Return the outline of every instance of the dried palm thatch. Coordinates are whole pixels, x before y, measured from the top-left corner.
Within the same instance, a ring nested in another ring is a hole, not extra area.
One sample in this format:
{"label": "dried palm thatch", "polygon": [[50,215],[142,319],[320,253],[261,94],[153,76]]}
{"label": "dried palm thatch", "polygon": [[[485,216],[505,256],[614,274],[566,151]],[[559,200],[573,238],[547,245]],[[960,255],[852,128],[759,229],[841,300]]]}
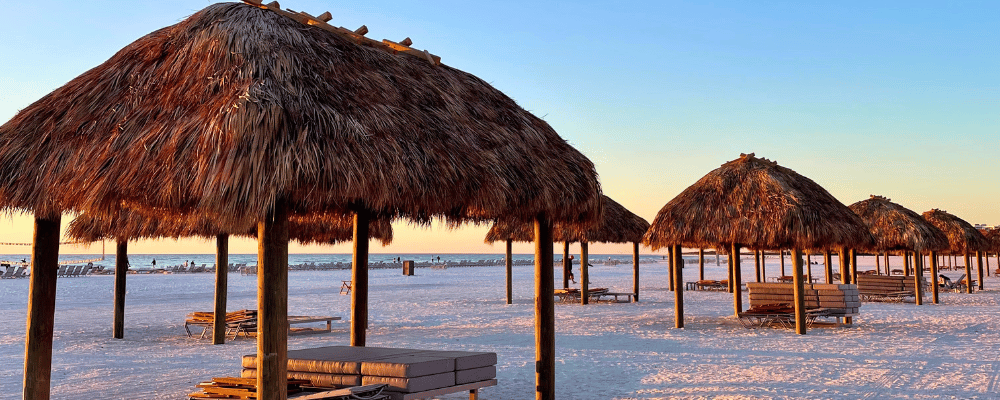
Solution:
{"label": "dried palm thatch", "polygon": [[863,250],[883,251],[906,250],[921,252],[945,250],[949,247],[948,237],[942,231],[915,212],[891,201],[887,198],[881,196],[871,195],[869,199],[857,202],[848,207],[855,212],[869,228],[875,241],[874,246]]}
{"label": "dried palm thatch", "polygon": [[[237,236],[256,238],[256,227],[249,227],[236,231],[228,231],[220,228],[207,218],[190,215],[186,216],[176,215],[168,218],[152,217],[130,210],[124,210],[113,217],[84,213],[75,218],[69,225],[68,235],[74,240],[91,242],[109,239],[115,240],[122,239],[126,240],[195,237],[214,239],[218,234],[233,234]],[[353,240],[353,219],[337,214],[310,214],[289,216],[289,239],[304,244],[334,244]],[[372,220],[369,227],[370,238],[379,240],[384,245],[390,244],[394,234],[389,220]]]}
{"label": "dried palm thatch", "polygon": [[655,249],[672,245],[700,248],[721,248],[734,243],[754,249],[816,249],[836,246],[863,247],[870,245],[873,241],[865,225],[853,212],[813,181],[771,161],[756,157],[751,153],[729,162],[714,170],[676,196],[661,209],[643,239],[643,243]]}
{"label": "dried palm thatch", "polygon": [[[649,223],[641,217],[631,212],[607,196],[603,196],[603,209],[600,220],[597,224],[585,225],[565,223],[558,223],[553,226],[553,240],[560,242],[620,243],[628,243],[639,242],[646,231],[649,227]],[[487,234],[485,242],[505,241],[509,239],[520,242],[529,242],[534,241],[534,232],[532,224],[508,220],[502,220],[495,223]]]}
{"label": "dried palm thatch", "polygon": [[64,210],[114,212],[122,202],[183,213],[205,214],[222,229],[237,229],[265,218],[279,200],[289,205],[291,213],[342,212],[363,208],[383,216],[425,220],[438,215],[453,223],[509,218],[528,220],[544,213],[554,220],[595,221],[600,210],[600,186],[592,163],[558,135],[548,124],[519,107],[512,99],[471,74],[415,57],[396,55],[357,44],[340,36],[251,5],[220,2],[174,25],[156,31],[126,46],[110,59],[28,106],[0,128],[0,207],[50,215]]}
{"label": "dried palm thatch", "polygon": [[949,243],[946,253],[953,254],[964,254],[984,250],[988,247],[988,243],[985,237],[976,229],[972,225],[958,217],[939,209],[933,209],[923,213],[922,217],[945,233],[948,239]]}
{"label": "dried palm thatch", "polygon": [[1000,253],[1000,229],[996,228],[991,230],[986,231],[980,230],[980,231],[987,240],[987,247],[984,251],[992,252],[996,252]]}

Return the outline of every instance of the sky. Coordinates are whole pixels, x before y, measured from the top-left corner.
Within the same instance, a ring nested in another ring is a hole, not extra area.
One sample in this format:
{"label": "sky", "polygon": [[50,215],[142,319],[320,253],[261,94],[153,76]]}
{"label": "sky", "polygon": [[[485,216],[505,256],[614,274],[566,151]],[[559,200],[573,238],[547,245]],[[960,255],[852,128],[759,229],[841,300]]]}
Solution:
{"label": "sky", "polygon": [[[572,1],[293,1],[282,1],[280,6],[316,15],[330,10],[333,24],[353,29],[366,24],[369,38],[399,40],[410,36],[414,47],[439,55],[444,63],[480,77],[541,118],[596,164],[604,193],[650,222],[664,204],[710,171],[746,152],[771,159],[819,183],[846,205],[880,194],[919,213],[937,207],[973,223],[1000,225],[1000,184],[1000,54],[998,50],[1000,2],[864,1],[814,2],[790,1]],[[149,32],[176,23],[212,3],[208,1],[41,1],[8,3],[0,17],[0,124],[26,106],[112,56],[118,50]],[[502,244],[484,245],[486,226],[449,229],[438,223],[422,229],[400,222],[392,246],[371,245],[374,253],[502,253]],[[197,240],[159,240],[129,244],[132,253],[213,253],[214,243]],[[10,212],[0,216],[0,242],[31,242],[32,217]],[[291,246],[290,252],[349,253],[351,246]],[[629,253],[632,246],[591,244],[590,253]],[[256,253],[255,241],[231,240],[232,253]],[[64,246],[62,253],[101,252],[100,246]],[[28,247],[0,246],[0,253],[27,253]],[[515,253],[532,253],[531,244],[515,244]]]}

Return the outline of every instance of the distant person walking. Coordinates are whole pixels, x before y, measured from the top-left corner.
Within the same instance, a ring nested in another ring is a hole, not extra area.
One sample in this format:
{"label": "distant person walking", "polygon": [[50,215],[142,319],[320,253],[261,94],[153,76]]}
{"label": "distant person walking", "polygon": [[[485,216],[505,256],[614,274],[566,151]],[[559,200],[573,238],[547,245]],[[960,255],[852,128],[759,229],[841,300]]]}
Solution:
{"label": "distant person walking", "polygon": [[155,267],[156,266],[156,262],[155,258],[153,258],[151,263],[153,267],[154,266]]}
{"label": "distant person walking", "polygon": [[566,272],[569,280],[573,282],[574,284],[576,283],[575,278],[573,271],[573,262],[574,256],[570,254],[569,258],[569,262],[567,265],[567,270]]}

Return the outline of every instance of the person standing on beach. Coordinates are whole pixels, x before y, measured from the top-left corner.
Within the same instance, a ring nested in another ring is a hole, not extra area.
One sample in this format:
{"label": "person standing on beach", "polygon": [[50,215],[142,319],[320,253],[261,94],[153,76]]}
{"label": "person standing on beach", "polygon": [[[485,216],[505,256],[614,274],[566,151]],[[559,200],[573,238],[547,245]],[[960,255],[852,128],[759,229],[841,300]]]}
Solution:
{"label": "person standing on beach", "polygon": [[573,262],[574,256],[570,254],[569,258],[569,262],[567,265],[567,271],[566,271],[568,278],[572,283],[576,284],[575,277],[573,271]]}
{"label": "person standing on beach", "polygon": [[154,266],[155,267],[156,266],[156,262],[155,258],[153,258],[151,263],[153,267]]}

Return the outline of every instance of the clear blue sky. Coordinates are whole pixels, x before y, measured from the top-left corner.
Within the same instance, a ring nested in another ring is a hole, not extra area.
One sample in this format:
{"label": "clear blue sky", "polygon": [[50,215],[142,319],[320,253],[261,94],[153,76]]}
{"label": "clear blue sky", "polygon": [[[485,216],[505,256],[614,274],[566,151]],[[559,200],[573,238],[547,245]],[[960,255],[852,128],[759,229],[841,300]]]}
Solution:
{"label": "clear blue sky", "polygon": [[[433,52],[447,64],[481,77],[545,120],[597,164],[605,193],[648,220],[670,199],[709,171],[747,151],[772,159],[818,182],[847,205],[878,193],[918,212],[940,207],[973,223],[999,224],[1000,128],[1000,2],[843,1],[733,2],[687,1],[625,2],[449,1],[405,2],[375,0],[330,2],[298,0],[281,2],[282,7],[311,13],[332,12],[333,24],[353,28],[366,24],[373,39],[412,37],[415,47]],[[175,23],[211,2],[187,1],[66,1],[12,2],[0,16],[0,123],[9,119],[20,109],[104,60],[125,45],[154,30]],[[486,228],[416,230],[399,224],[394,245],[373,251],[471,252],[502,250],[480,244]],[[133,245],[137,251],[213,252],[211,244],[189,241]],[[29,240],[31,232],[26,217],[0,220],[0,240]],[[629,247],[597,246],[592,252],[627,252]],[[344,247],[304,249],[298,251],[350,251]],[[254,243],[237,244],[255,252]],[[529,245],[514,251],[530,252]]]}

